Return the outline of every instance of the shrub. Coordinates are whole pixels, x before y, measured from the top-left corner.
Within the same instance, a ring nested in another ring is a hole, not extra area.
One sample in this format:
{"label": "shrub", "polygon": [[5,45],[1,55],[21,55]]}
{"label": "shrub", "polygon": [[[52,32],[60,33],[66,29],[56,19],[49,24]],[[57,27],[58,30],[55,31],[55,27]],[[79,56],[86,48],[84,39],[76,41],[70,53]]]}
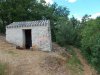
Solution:
{"label": "shrub", "polygon": [[63,46],[67,44],[72,44],[70,45],[74,44],[76,35],[74,27],[67,21],[65,21],[62,19],[61,18],[58,22],[58,25],[55,27],[57,28],[56,35],[56,39],[57,43],[58,43]]}
{"label": "shrub", "polygon": [[94,66],[98,71],[99,73],[100,71],[100,63],[99,65],[100,59],[100,24],[99,26],[100,22],[100,19],[99,22],[97,18],[96,20],[91,20],[87,22],[87,24],[83,30],[81,36],[82,34],[82,41],[81,39],[82,47],[82,51],[86,58],[88,59],[89,63],[91,63],[93,67]]}

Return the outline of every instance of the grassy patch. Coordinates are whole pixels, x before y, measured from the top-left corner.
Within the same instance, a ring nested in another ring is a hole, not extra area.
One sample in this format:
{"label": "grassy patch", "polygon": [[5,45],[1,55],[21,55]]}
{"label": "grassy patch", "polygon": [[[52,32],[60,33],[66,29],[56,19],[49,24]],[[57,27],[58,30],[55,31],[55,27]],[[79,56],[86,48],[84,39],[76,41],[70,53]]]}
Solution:
{"label": "grassy patch", "polygon": [[5,63],[0,63],[0,75],[7,75],[7,64]]}
{"label": "grassy patch", "polygon": [[67,61],[67,65],[70,70],[72,74],[73,75],[83,75],[83,66],[77,56],[73,49],[71,47],[67,47],[67,51],[72,55],[68,62]]}

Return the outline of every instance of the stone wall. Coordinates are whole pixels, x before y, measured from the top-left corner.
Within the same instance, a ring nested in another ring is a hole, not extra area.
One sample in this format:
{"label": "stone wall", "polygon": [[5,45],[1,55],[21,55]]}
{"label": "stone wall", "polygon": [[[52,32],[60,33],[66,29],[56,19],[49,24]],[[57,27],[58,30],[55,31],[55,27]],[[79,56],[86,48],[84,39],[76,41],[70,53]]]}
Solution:
{"label": "stone wall", "polygon": [[50,45],[51,43],[51,39],[50,36],[51,38],[50,34],[47,33],[49,33],[48,28],[49,27],[36,27],[32,28],[32,43],[33,47],[36,46],[45,51],[49,50],[50,52],[51,50],[51,45]]}
{"label": "stone wall", "polygon": [[8,42],[13,44],[19,46],[23,47],[23,34],[21,28],[18,29],[17,27],[16,29],[14,28],[10,29],[6,29],[6,39]]}

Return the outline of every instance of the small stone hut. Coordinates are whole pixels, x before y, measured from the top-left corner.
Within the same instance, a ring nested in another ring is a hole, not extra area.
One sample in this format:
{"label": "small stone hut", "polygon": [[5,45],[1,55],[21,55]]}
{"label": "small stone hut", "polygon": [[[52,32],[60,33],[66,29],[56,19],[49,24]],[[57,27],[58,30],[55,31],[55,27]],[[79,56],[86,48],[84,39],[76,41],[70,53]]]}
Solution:
{"label": "small stone hut", "polygon": [[14,22],[7,26],[6,27],[6,40],[10,43],[15,44],[13,45],[20,46],[22,48],[31,49],[29,48],[37,49],[45,51],[51,51],[52,49],[51,34],[50,25],[50,21],[48,20],[40,20],[36,21],[29,21],[25,22],[27,21],[23,22]]}

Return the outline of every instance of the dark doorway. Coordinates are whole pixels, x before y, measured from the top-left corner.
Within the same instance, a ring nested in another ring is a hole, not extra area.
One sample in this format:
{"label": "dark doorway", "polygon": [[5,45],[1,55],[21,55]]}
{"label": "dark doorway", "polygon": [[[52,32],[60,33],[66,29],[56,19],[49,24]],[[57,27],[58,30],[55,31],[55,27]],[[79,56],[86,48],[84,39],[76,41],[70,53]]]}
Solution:
{"label": "dark doorway", "polygon": [[31,36],[32,38],[31,33],[31,29],[27,29],[26,31],[25,29],[25,45],[26,49],[30,49],[31,46],[32,48],[32,40]]}

